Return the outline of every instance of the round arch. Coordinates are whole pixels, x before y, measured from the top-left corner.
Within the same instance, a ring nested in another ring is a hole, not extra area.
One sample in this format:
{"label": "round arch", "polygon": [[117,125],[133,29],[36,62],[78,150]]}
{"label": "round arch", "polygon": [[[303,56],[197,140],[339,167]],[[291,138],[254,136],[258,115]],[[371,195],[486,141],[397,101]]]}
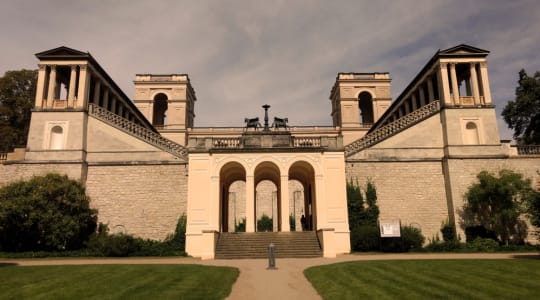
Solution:
{"label": "round arch", "polygon": [[[235,218],[237,213],[236,208],[237,208],[236,193],[232,196],[230,189],[233,184],[239,181],[246,182],[246,170],[240,163],[233,161],[224,164],[220,169],[219,175],[220,183],[220,231],[225,232],[234,231],[234,228],[230,228],[230,221],[231,213],[234,213],[233,218]],[[245,193],[245,184],[244,186],[244,195]],[[233,211],[230,210],[232,206]],[[240,191],[239,195],[242,195]]]}
{"label": "round arch", "polygon": [[168,108],[168,96],[164,93],[157,93],[153,98],[153,119],[152,124],[155,126],[165,126],[166,124],[166,116]]}
{"label": "round arch", "polygon": [[[274,223],[273,228],[282,231],[281,224],[281,173],[278,165],[270,161],[263,161],[256,165],[254,172],[255,203],[255,220],[257,225],[258,217],[257,212],[262,211],[264,207],[270,207],[272,212],[272,219]],[[254,226],[258,232],[258,226]]]}
{"label": "round arch", "polygon": [[296,180],[302,184],[303,188],[303,209],[304,213],[301,217],[301,225],[302,231],[316,230],[317,226],[316,203],[315,174],[315,170],[310,163],[301,160],[293,163],[289,168],[289,180]]}
{"label": "round arch", "polygon": [[358,94],[357,100],[358,98],[359,107],[361,115],[361,120],[362,124],[373,124],[374,122],[373,96],[370,92],[366,91],[363,91]]}

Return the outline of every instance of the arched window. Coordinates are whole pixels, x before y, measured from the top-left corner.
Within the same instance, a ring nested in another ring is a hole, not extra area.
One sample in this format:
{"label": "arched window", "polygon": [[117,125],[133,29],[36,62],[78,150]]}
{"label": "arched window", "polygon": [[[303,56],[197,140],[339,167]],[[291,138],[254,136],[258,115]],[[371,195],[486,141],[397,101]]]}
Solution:
{"label": "arched window", "polygon": [[359,108],[361,112],[361,118],[362,124],[373,124],[374,122],[373,109],[373,99],[370,93],[366,92],[361,92],[358,97],[359,103]]}
{"label": "arched window", "polygon": [[466,144],[479,144],[479,138],[477,125],[473,122],[468,122],[465,127],[464,142]]}
{"label": "arched window", "polygon": [[52,150],[61,150],[63,147],[63,128],[60,126],[54,126],[51,130],[49,144],[49,148]]}
{"label": "arched window", "polygon": [[154,98],[153,113],[153,125],[158,126],[165,126],[166,124],[166,115],[168,107],[168,99],[166,95],[162,93],[158,93]]}

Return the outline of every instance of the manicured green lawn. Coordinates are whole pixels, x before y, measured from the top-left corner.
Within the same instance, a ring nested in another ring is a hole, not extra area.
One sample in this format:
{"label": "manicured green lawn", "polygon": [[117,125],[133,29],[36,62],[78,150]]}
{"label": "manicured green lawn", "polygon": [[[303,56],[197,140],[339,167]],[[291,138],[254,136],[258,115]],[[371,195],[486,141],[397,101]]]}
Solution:
{"label": "manicured green lawn", "polygon": [[518,260],[420,260],[398,261],[362,261],[343,263],[309,268],[304,271],[305,275],[324,299],[540,299],[540,259],[520,259]]}
{"label": "manicured green lawn", "polygon": [[239,274],[239,270],[234,268],[191,265],[86,265],[82,266],[34,266],[30,267],[6,266],[0,266],[0,299],[156,299],[223,299],[230,294],[232,286]]}

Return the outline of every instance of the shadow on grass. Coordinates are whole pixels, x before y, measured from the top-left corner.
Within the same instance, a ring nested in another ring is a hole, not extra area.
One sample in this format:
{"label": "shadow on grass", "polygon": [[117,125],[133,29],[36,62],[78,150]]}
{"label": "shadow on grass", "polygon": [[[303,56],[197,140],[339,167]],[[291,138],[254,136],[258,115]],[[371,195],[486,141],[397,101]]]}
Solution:
{"label": "shadow on grass", "polygon": [[19,265],[16,263],[12,263],[0,262],[0,267],[4,267],[15,266]]}
{"label": "shadow on grass", "polygon": [[512,255],[511,257],[515,259],[527,259],[540,260],[540,253],[533,253],[529,254],[522,254]]}

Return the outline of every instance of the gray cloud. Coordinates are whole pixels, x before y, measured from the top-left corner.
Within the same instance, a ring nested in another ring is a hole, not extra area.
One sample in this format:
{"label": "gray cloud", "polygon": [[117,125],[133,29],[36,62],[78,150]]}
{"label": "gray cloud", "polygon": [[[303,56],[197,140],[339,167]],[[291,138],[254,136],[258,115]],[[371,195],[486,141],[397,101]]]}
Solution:
{"label": "gray cloud", "polygon": [[[231,125],[242,126],[243,116],[262,116],[261,104],[272,104],[271,115],[288,116],[292,125],[327,125],[331,123],[329,93],[338,72],[390,72],[393,78],[392,93],[395,98],[437,50],[463,43],[490,50],[489,67],[492,92],[499,114],[506,101],[513,98],[518,69],[525,68],[531,73],[540,69],[540,59],[537,48],[540,43],[540,4],[537,0],[525,1],[362,1],[199,1],[195,3],[187,1],[22,1],[4,1],[0,5],[0,36],[2,40],[2,55],[0,59],[0,72],[13,69],[34,68],[37,62],[34,53],[63,45],[90,52],[128,95],[133,95],[132,81],[136,73],[188,73],[197,92],[196,126]],[[500,121],[502,138],[510,138],[510,133]]]}

